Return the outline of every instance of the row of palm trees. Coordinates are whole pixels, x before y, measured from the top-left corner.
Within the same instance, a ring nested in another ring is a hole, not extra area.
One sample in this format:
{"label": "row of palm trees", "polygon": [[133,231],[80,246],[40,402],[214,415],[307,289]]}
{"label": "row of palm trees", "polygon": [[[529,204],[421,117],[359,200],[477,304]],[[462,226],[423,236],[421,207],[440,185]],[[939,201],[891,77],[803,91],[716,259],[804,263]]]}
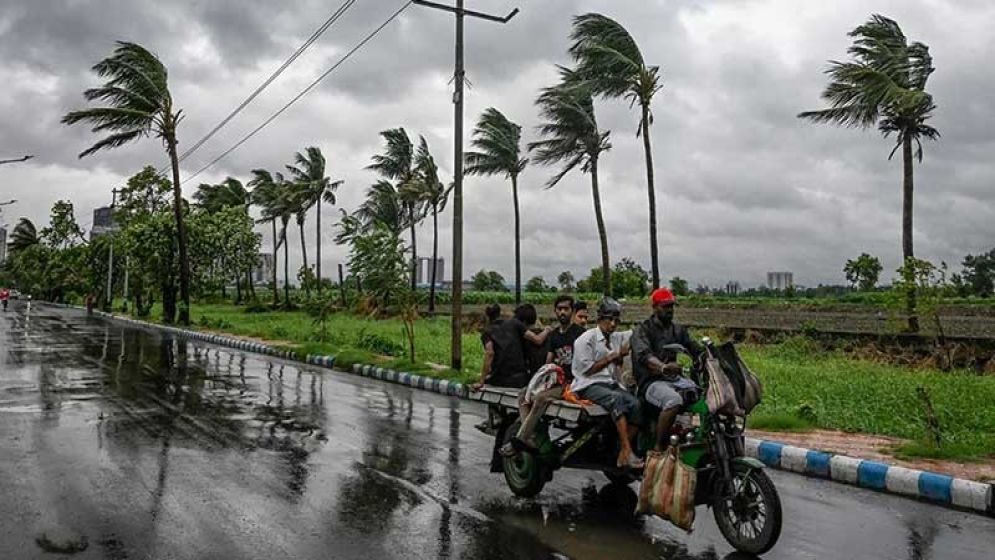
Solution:
{"label": "row of palm trees", "polygon": [[[574,67],[560,67],[560,83],[542,90],[536,102],[543,120],[538,129],[541,139],[528,145],[534,163],[561,167],[545,184],[549,189],[575,168],[589,174],[601,247],[605,290],[611,292],[610,263],[598,181],[599,158],[611,148],[610,133],[599,128],[595,117],[594,98],[623,99],[640,108],[638,134],[642,137],[645,154],[653,287],[660,285],[654,172],[650,135],[652,99],[661,90],[659,67],[647,65],[635,40],[621,24],[603,15],[592,13],[574,17],[569,51]],[[921,139],[936,139],[940,134],[927,122],[936,106],[924,87],[934,67],[926,45],[908,41],[896,21],[877,15],[851,33],[853,62],[835,62],[827,72],[831,80],[823,95],[830,107],[798,115],[819,122],[863,128],[876,124],[885,137],[894,133],[903,158],[903,254],[907,260],[913,256],[912,232],[913,158],[922,159]],[[153,135],[163,142],[171,163],[180,266],[180,323],[189,323],[189,264],[183,223],[176,130],[183,112],[175,108],[168,88],[166,68],[155,55],[135,43],[120,42],[112,55],[92,67],[105,83],[84,92],[85,99],[105,105],[71,112],[63,117],[64,124],[89,123],[95,133],[108,134],[81,154],[80,158]],[[413,267],[417,264],[414,228],[430,211],[436,221],[447,196],[423,138],[417,150],[402,128],[382,132],[387,150],[374,158],[371,168],[383,178],[369,190],[367,199],[356,215],[347,216],[342,225],[360,227],[379,216],[410,230]],[[309,151],[288,168],[291,178],[257,169],[251,182],[260,193],[252,195],[264,207],[264,220],[272,223],[276,240],[276,220],[283,225],[280,241],[285,243],[288,220],[296,215],[301,232],[303,254],[307,262],[303,231],[306,214],[300,208],[319,207],[321,201],[334,201],[334,185],[318,170],[316,154]],[[521,265],[519,234],[518,179],[529,161],[520,155],[521,128],[494,109],[486,110],[473,133],[473,151],[466,154],[467,175],[504,175],[511,179],[515,216],[516,295],[521,294]],[[292,197],[287,192],[287,183],[309,185]],[[910,327],[914,328],[914,293],[909,298]],[[320,277],[320,223],[316,261]],[[438,252],[436,231],[432,253]]]}
{"label": "row of palm trees", "polygon": [[[214,211],[227,207],[243,207],[248,214],[251,204],[261,208],[261,216],[258,223],[271,223],[273,235],[273,252],[274,262],[272,283],[274,304],[279,304],[276,264],[279,247],[284,247],[284,301],[289,305],[289,249],[287,241],[287,232],[291,219],[295,220],[300,233],[300,243],[304,270],[310,270],[305,235],[305,228],[308,214],[313,208],[317,227],[315,271],[317,292],[322,290],[321,255],[322,241],[321,218],[321,203],[336,205],[336,191],[343,181],[332,181],[326,174],[326,160],[318,147],[309,147],[295,154],[293,164],[285,166],[287,174],[260,169],[252,170],[252,179],[245,185],[237,179],[229,177],[219,184],[201,184],[193,196],[195,203],[209,211]],[[310,283],[304,283],[305,291],[310,291]],[[281,230],[277,233],[277,221]]]}

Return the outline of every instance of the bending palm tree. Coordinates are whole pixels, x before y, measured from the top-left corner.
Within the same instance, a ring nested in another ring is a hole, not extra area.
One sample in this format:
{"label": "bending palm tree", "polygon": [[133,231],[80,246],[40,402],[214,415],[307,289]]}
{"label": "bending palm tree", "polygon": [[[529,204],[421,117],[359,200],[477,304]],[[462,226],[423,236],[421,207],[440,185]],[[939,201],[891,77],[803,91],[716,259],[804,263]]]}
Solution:
{"label": "bending palm tree", "polygon": [[[174,110],[173,101],[167,85],[167,70],[158,58],[140,45],[119,41],[112,55],[92,66],[97,75],[108,80],[102,86],[86,90],[83,96],[89,101],[105,101],[109,106],[70,112],[61,119],[64,124],[87,123],[93,125],[92,131],[96,133],[107,132],[111,133],[80,154],[80,159],[104,149],[116,148],[133,141],[153,134],[163,140],[172,166],[174,208],[180,265],[180,296],[179,323],[189,325],[190,285],[190,266],[187,247],[187,234],[183,218],[183,203],[180,185],[176,130],[182,114],[181,110]],[[163,317],[168,322],[172,322],[174,317]]]}
{"label": "bending palm tree", "polygon": [[601,153],[611,148],[608,131],[603,132],[598,129],[593,106],[592,90],[569,70],[561,67],[562,84],[543,89],[536,102],[540,109],[540,114],[546,121],[537,128],[543,139],[529,144],[529,150],[534,153],[534,161],[542,165],[553,165],[562,164],[562,169],[546,183],[546,188],[552,188],[568,173],[578,167],[584,172],[590,174],[593,200],[602,253],[602,274],[605,296],[612,293],[610,263],[607,236],[601,205],[598,180],[598,164]]}
{"label": "bending palm tree", "polygon": [[295,155],[295,166],[286,166],[294,181],[303,186],[306,200],[316,208],[316,272],[318,292],[321,293],[321,247],[322,243],[321,214],[321,203],[325,202],[334,206],[336,202],[335,190],[344,182],[340,180],[332,182],[325,174],[326,170],[326,160],[318,147],[308,147],[303,154],[299,152]]}
{"label": "bending palm tree", "polygon": [[[901,147],[903,159],[903,209],[902,232],[903,259],[907,264],[913,256],[913,158],[923,161],[922,138],[934,140],[940,137],[939,131],[926,123],[935,107],[932,96],[925,91],[926,82],[934,69],[927,45],[917,42],[909,43],[896,21],[875,14],[868,21],[848,34],[856,39],[848,51],[854,57],[852,62],[832,62],[827,72],[831,79],[821,97],[831,105],[825,109],[800,113],[799,117],[818,123],[826,123],[853,128],[867,128],[875,124],[885,137],[896,134],[896,143],[888,159]],[[910,292],[906,303],[909,330],[918,331],[915,292]]]}
{"label": "bending palm tree", "polygon": [[[307,213],[314,204],[308,192],[308,185],[301,183],[288,183],[290,204],[299,229],[303,263],[303,270],[309,269],[304,229]],[[310,286],[306,283],[302,283],[306,294],[310,295]]]}
{"label": "bending palm tree", "polygon": [[494,175],[501,174],[510,179],[512,188],[515,222],[515,290],[516,304],[521,304],[520,218],[517,180],[519,174],[525,169],[529,159],[520,157],[521,127],[508,119],[494,107],[485,110],[472,134],[473,138],[471,144],[476,150],[465,154],[465,173],[469,175]]}
{"label": "bending palm tree", "polygon": [[37,230],[33,222],[26,218],[21,218],[12,231],[10,241],[10,249],[12,254],[21,251],[39,243],[39,238]]}
{"label": "bending palm tree", "polygon": [[627,98],[631,106],[639,103],[641,114],[637,135],[642,135],[645,156],[649,210],[650,246],[653,289],[660,287],[660,279],[657,234],[655,183],[649,128],[654,120],[650,106],[653,97],[662,87],[659,83],[659,66],[646,66],[638,46],[626,29],[617,22],[601,14],[590,13],[574,18],[571,36],[573,43],[569,51],[578,64],[577,74],[590,84],[594,93],[613,98]]}
{"label": "bending palm tree", "polygon": [[[381,134],[387,144],[385,154],[373,156],[373,163],[366,168],[375,171],[385,178],[396,182],[396,191],[400,194],[405,185],[415,180],[414,155],[414,150],[412,142],[403,128],[384,130]],[[407,225],[410,231],[412,258],[411,290],[416,288],[417,257],[417,251],[415,227],[424,217],[423,209],[418,205],[416,198],[401,198],[407,215]]]}
{"label": "bending palm tree", "polygon": [[[272,279],[273,301],[274,305],[279,305],[279,296],[276,264],[281,241],[286,239],[286,229],[290,214],[287,205],[286,189],[283,184],[283,177],[278,173],[274,174],[262,169],[252,170],[253,178],[248,185],[253,187],[252,196],[252,201],[262,209],[261,218],[256,222],[261,223],[270,222],[272,227],[273,243],[273,274]],[[278,236],[276,225],[277,220],[281,220],[283,229]],[[285,257],[285,276],[288,272],[288,265]],[[289,298],[289,288],[285,289]]]}
{"label": "bending palm tree", "polygon": [[359,219],[363,226],[364,231],[368,231],[378,224],[384,226],[393,234],[399,236],[408,225],[407,210],[401,201],[401,197],[394,185],[388,181],[380,180],[367,190],[366,198],[362,205],[355,211],[355,217]]}
{"label": "bending palm tree", "polygon": [[430,274],[429,312],[435,312],[435,297],[437,280],[438,244],[438,214],[443,211],[453,186],[445,187],[438,175],[438,168],[424,138],[420,136],[420,142],[416,157],[417,179],[405,187],[408,193],[402,192],[402,197],[407,196],[431,208],[433,219],[433,249]]}

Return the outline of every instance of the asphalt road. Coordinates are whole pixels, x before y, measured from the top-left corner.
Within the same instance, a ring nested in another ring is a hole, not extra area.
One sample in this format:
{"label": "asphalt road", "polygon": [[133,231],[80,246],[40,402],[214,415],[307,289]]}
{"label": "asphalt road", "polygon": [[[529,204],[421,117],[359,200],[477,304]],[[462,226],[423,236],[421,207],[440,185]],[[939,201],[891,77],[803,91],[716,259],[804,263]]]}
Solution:
{"label": "asphalt road", "polygon": [[[699,507],[696,529],[690,536],[658,519],[631,517],[631,490],[607,486],[599,473],[560,471],[536,501],[513,498],[500,477],[487,472],[491,441],[473,428],[485,412],[479,405],[344,374],[177,339],[38,304],[29,313],[19,301],[0,320],[0,558],[159,559],[410,559],[415,558],[532,559],[741,559],[720,536],[708,510]],[[773,472],[787,515],[780,543],[766,559],[983,559],[995,556],[995,520],[822,481]],[[49,551],[82,548],[70,557]]]}

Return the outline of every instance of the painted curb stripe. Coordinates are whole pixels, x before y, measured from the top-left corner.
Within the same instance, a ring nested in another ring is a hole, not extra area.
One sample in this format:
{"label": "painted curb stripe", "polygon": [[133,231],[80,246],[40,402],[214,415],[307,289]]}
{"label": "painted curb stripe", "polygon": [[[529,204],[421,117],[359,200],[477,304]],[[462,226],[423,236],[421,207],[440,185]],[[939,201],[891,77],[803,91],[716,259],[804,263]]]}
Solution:
{"label": "painted curb stripe", "polygon": [[918,494],[927,499],[947,504],[952,503],[952,484],[954,479],[950,476],[927,472],[921,472],[918,479]]}
{"label": "painted curb stripe", "polygon": [[807,450],[805,473],[814,476],[825,478],[831,478],[831,457],[829,454],[817,451]]}
{"label": "painted curb stripe", "polygon": [[782,444],[764,441],[759,445],[757,458],[765,464],[774,467],[780,467]]}
{"label": "painted curb stripe", "polygon": [[871,461],[861,461],[858,470],[857,482],[860,487],[882,490],[887,490],[886,477],[888,469],[888,465],[882,463]]}

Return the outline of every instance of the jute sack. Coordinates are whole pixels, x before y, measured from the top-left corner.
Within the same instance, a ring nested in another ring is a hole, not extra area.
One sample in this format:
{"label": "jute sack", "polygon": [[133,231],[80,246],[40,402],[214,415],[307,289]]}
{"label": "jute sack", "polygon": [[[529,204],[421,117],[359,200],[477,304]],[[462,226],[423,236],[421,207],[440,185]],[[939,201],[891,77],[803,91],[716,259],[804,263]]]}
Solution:
{"label": "jute sack", "polygon": [[697,470],[681,462],[676,448],[672,446],[665,453],[649,452],[640,489],[637,513],[651,513],[670,521],[675,525],[687,531],[691,530],[695,516],[695,508],[694,504]]}
{"label": "jute sack", "polygon": [[709,357],[704,364],[708,378],[708,384],[706,396],[706,403],[711,414],[721,413],[742,417],[744,413],[737,400],[734,387],[727,376],[718,359]]}

